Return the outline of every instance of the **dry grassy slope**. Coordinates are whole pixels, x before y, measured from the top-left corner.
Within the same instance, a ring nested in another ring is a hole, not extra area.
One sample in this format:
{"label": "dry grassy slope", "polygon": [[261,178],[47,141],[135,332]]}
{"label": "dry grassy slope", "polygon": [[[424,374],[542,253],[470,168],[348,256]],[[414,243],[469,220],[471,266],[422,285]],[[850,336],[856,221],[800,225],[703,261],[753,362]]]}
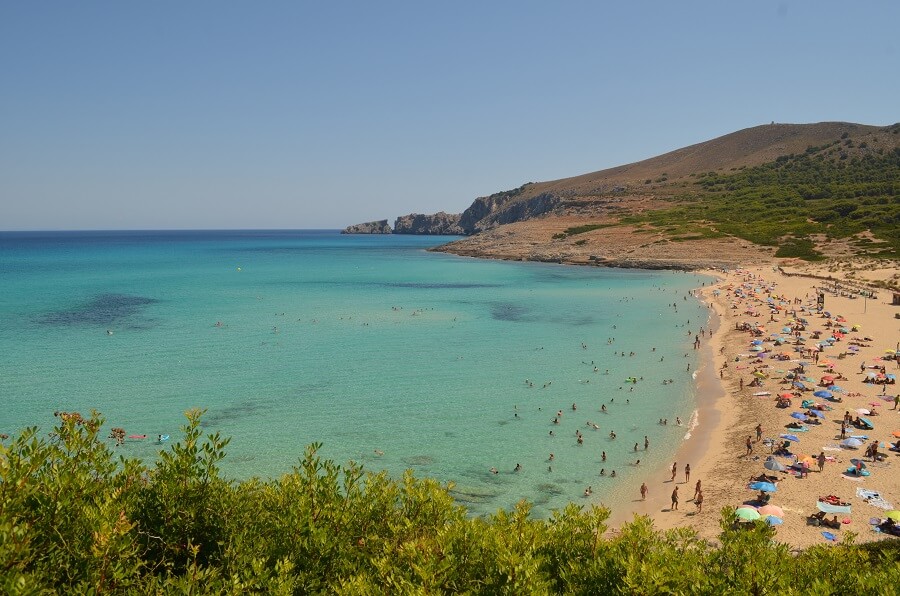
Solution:
{"label": "dry grassy slope", "polygon": [[[436,250],[470,256],[505,259],[655,268],[691,268],[748,263],[774,262],[774,249],[757,246],[738,239],[698,240],[678,243],[657,230],[619,226],[563,238],[552,237],[567,228],[584,224],[616,221],[622,213],[652,209],[667,205],[657,198],[685,192],[691,174],[749,167],[773,161],[779,156],[804,152],[808,146],[821,146],[839,139],[845,132],[857,147],[848,152],[860,152],[859,143],[865,140],[870,149],[881,147],[889,149],[900,145],[900,135],[885,131],[881,127],[839,122],[812,124],[771,124],[746,129],[639,162],[570,178],[533,184],[511,201],[510,205],[546,192],[565,198],[569,206],[563,211],[505,225],[441,247]],[[645,184],[646,179],[657,180],[665,174],[666,182]],[[853,255],[849,252],[832,256],[845,259]],[[824,251],[826,255],[840,247],[835,245]],[[614,187],[625,187],[616,193],[612,192]]]}
{"label": "dry grassy slope", "polygon": [[[536,183],[515,200],[523,200],[544,192],[549,192],[570,198],[595,196],[599,194],[609,194],[614,186],[626,187],[629,192],[660,191],[670,184],[690,175],[704,172],[759,165],[771,161],[782,155],[803,152],[808,146],[818,146],[837,140],[846,132],[852,139],[873,136],[886,146],[896,146],[898,136],[880,131],[880,127],[840,122],[826,122],[814,124],[769,124],[745,129],[708,141],[682,148],[647,160],[561,180]],[[655,180],[666,174],[668,184],[644,185],[646,179]]]}

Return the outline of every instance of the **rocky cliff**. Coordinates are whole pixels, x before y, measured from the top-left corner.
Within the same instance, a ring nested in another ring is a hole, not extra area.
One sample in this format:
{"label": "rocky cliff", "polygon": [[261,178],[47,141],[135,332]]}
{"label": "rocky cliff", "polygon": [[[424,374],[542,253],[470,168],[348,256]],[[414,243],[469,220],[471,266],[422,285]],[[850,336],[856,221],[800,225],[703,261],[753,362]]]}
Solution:
{"label": "rocky cliff", "polygon": [[411,214],[399,217],[395,221],[394,234],[444,235],[461,235],[466,234],[459,224],[460,214],[449,214],[442,211],[431,215],[419,214]]}
{"label": "rocky cliff", "polygon": [[344,229],[341,233],[344,234],[391,234],[392,232],[391,228],[386,219],[377,221],[370,222],[352,225]]}

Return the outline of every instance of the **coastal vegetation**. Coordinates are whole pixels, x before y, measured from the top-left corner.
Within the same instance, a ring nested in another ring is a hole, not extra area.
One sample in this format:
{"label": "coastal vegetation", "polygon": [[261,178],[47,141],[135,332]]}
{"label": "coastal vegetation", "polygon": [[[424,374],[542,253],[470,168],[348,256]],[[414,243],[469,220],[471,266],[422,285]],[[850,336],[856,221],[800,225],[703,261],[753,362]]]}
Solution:
{"label": "coastal vegetation", "polygon": [[817,546],[796,554],[775,539],[773,529],[761,523],[738,524],[732,512],[722,510],[722,531],[715,545],[702,540],[690,528],[658,532],[647,518],[638,518],[612,537],[605,536],[608,510],[571,505],[546,520],[532,519],[528,502],[484,518],[471,517],[451,497],[446,486],[407,474],[398,481],[351,464],[341,466],[319,457],[313,444],[294,468],[277,480],[227,480],[218,471],[229,441],[217,434],[203,435],[200,411],[189,411],[181,440],[162,450],[154,463],[145,463],[119,456],[102,435],[103,419],[97,414],[58,413],[59,423],[47,439],[33,427],[0,444],[0,591],[9,594],[66,593],[274,593],[278,594],[485,593],[633,594],[637,593],[756,594],[890,593],[900,582],[900,551],[896,540],[856,545],[848,532],[842,543]]}
{"label": "coastal vegetation", "polygon": [[[838,140],[828,144],[808,147],[804,153],[784,155],[772,162],[727,173],[709,172],[696,175],[693,192],[679,194],[671,198],[672,206],[621,218],[620,224],[646,224],[663,229],[675,237],[711,238],[732,236],[765,246],[778,246],[775,256],[816,260],[823,257],[816,247],[819,242],[849,239],[859,252],[871,257],[900,258],[900,148],[868,152],[848,158],[847,148],[852,145],[852,139]],[[871,236],[858,236],[867,231]]]}

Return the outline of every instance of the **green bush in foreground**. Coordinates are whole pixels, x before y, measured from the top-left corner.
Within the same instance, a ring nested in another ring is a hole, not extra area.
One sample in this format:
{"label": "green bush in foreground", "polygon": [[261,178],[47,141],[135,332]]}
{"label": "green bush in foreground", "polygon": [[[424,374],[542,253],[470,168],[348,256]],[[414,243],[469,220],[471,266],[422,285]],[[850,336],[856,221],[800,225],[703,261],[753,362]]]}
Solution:
{"label": "green bush in foreground", "polygon": [[548,520],[532,519],[528,502],[486,518],[470,518],[437,481],[415,479],[409,472],[399,481],[349,465],[344,468],[317,456],[318,445],[311,445],[297,467],[277,480],[230,481],[218,475],[227,442],[217,435],[202,436],[199,411],[190,411],[182,440],[164,452],[153,466],[114,455],[99,435],[103,419],[64,413],[49,439],[40,439],[34,427],[0,447],[0,592],[7,594],[72,593],[142,593],[405,594],[409,593],[604,594],[777,594],[892,593],[900,583],[900,551],[896,540],[855,546],[849,533],[843,544],[816,546],[796,555],[772,539],[772,530],[764,524],[736,526],[733,514],[723,509],[719,544],[703,542],[691,529],[657,532],[647,518],[637,518],[613,538],[605,538],[607,509],[569,506]]}

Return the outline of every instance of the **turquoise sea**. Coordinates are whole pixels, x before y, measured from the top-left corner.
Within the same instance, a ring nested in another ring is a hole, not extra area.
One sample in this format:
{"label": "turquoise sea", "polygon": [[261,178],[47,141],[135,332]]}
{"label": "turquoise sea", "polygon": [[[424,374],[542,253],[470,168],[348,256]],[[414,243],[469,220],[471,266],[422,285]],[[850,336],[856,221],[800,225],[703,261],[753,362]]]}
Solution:
{"label": "turquoise sea", "polygon": [[[708,312],[687,294],[708,279],[696,274],[607,269],[469,259],[425,251],[448,237],[339,235],[336,231],[170,232],[0,232],[0,432],[14,434],[34,424],[49,432],[55,410],[101,411],[110,426],[123,426],[128,434],[168,434],[176,441],[187,408],[207,408],[203,426],[232,438],[222,468],[230,478],[275,477],[290,470],[309,443],[321,442],[323,456],[400,476],[405,470],[455,483],[454,495],[476,515],[512,507],[521,497],[531,500],[539,517],[571,501],[585,504],[584,489],[591,484],[595,500],[611,497],[616,486],[645,467],[664,464],[684,436],[695,405],[692,372],[697,364],[692,342]],[[149,439],[128,441],[119,451],[151,460],[161,447]],[[616,470],[618,478],[599,477],[599,469]]]}

